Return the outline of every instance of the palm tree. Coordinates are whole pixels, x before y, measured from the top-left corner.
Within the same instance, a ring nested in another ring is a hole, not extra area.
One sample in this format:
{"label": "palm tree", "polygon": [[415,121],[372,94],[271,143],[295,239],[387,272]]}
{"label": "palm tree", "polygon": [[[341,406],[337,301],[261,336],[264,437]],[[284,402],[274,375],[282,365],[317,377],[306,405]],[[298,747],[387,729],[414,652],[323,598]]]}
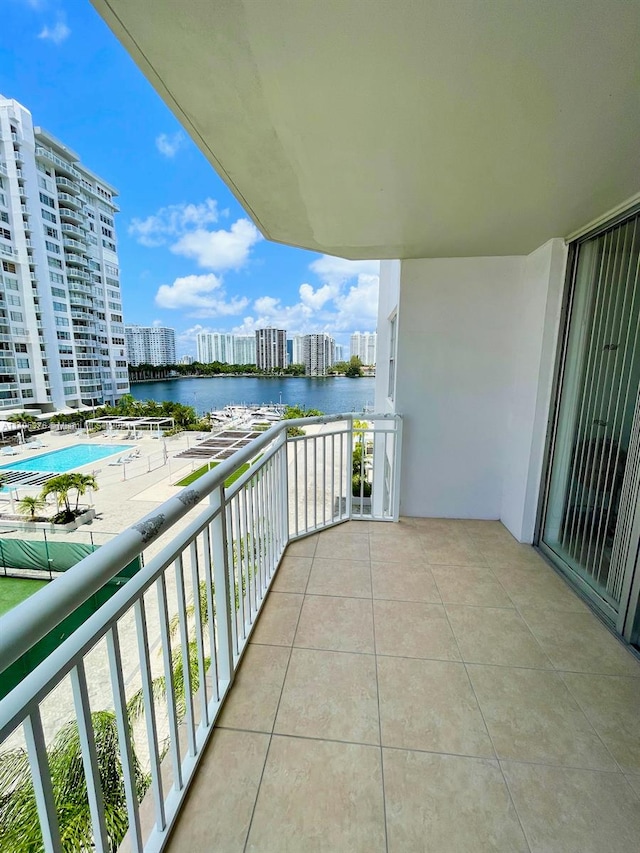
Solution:
{"label": "palm tree", "polygon": [[38,510],[42,509],[46,504],[46,502],[42,495],[35,496],[29,495],[25,495],[18,503],[18,510],[21,515],[28,516],[31,521],[34,521]]}
{"label": "palm tree", "polygon": [[92,489],[93,491],[97,491],[99,487],[95,476],[91,474],[76,473],[71,475],[74,481],[72,488],[76,490],[76,500],[75,511],[78,512],[80,497],[84,495],[88,489]]}
{"label": "palm tree", "polygon": [[[56,810],[60,824],[63,852],[68,853],[95,849],[78,726],[73,720],[59,730],[47,752]],[[14,749],[0,754],[0,832],[3,853],[34,853],[43,849],[36,803],[27,754],[24,749]],[[104,799],[105,820],[110,852],[115,853],[129,828],[116,718],[112,711],[98,711],[91,714],[97,757],[98,770]],[[134,775],[137,799],[141,801],[150,783],[150,777],[143,773],[132,743]]]}
{"label": "palm tree", "polygon": [[42,498],[45,499],[51,494],[55,494],[58,505],[63,504],[64,508],[62,515],[65,521],[73,520],[74,516],[70,505],[69,496],[69,492],[76,487],[74,479],[75,475],[67,473],[61,474],[48,480],[43,486],[41,493]]}

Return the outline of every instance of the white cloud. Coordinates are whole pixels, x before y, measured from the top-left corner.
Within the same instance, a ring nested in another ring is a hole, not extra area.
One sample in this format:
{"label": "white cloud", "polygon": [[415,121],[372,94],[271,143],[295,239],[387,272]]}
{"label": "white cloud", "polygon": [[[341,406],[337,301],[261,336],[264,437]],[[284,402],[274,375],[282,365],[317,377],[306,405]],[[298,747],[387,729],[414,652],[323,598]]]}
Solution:
{"label": "white cloud", "polygon": [[200,228],[183,235],[171,248],[172,252],[194,259],[200,267],[219,271],[226,269],[238,269],[246,263],[251,247],[262,238],[256,227],[248,219],[238,219],[229,230],[210,231]]}
{"label": "white cloud", "polygon": [[128,230],[129,234],[133,236],[143,245],[150,247],[160,246],[168,242],[170,238],[178,238],[191,228],[201,229],[206,225],[217,222],[219,214],[216,201],[208,197],[202,204],[179,204],[166,206],[144,219],[133,218]]}
{"label": "white cloud", "polygon": [[339,292],[339,286],[332,284],[326,284],[316,289],[310,284],[305,283],[300,285],[299,292],[301,302],[312,309],[319,310],[330,300],[335,298]]}
{"label": "white cloud", "polygon": [[52,27],[45,25],[37,37],[40,39],[52,41],[54,44],[59,45],[67,39],[71,32],[70,28],[67,25],[61,15]]}
{"label": "white cloud", "polygon": [[244,317],[242,323],[232,330],[237,334],[247,334],[268,325],[286,328],[289,335],[325,332],[332,335],[359,330],[375,330],[377,319],[379,278],[378,274],[379,262],[354,262],[325,256],[311,264],[310,268],[323,278],[331,280],[315,288],[306,282],[299,286],[299,301],[290,305],[283,304],[281,300],[269,295],[262,296],[254,301],[251,314]]}
{"label": "white cloud", "polygon": [[168,158],[173,158],[180,149],[185,145],[186,141],[185,135],[182,131],[178,131],[171,135],[163,133],[159,134],[156,138],[155,143],[158,150],[162,155]]}
{"label": "white cloud", "polygon": [[336,320],[336,328],[341,330],[368,329],[375,329],[377,320],[379,285],[379,275],[358,275],[357,283],[349,288],[347,292],[337,297],[335,303],[338,309],[338,316]]}
{"label": "white cloud", "polygon": [[192,275],[178,278],[170,285],[164,284],[160,286],[155,298],[156,304],[162,308],[183,310],[191,316],[204,317],[232,316],[242,314],[249,302],[246,297],[233,297],[228,301],[220,279],[214,273],[204,275]]}
{"label": "white cloud", "polygon": [[310,269],[323,281],[337,284],[341,284],[361,274],[378,275],[380,263],[378,260],[368,260],[356,261],[339,258],[328,255],[324,255],[310,264]]}

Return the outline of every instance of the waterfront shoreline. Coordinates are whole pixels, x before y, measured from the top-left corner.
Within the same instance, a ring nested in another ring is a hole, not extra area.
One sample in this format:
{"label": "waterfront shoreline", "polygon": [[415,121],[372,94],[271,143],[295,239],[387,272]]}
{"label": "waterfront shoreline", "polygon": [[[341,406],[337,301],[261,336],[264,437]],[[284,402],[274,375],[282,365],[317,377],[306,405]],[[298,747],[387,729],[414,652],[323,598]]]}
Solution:
{"label": "waterfront shoreline", "polygon": [[336,377],[235,376],[226,374],[223,382],[212,382],[216,377],[177,377],[139,382],[131,385],[131,393],[134,398],[141,400],[153,399],[157,402],[170,401],[194,407],[198,413],[222,409],[228,405],[261,405],[272,403],[287,405],[298,405],[306,409],[315,409],[328,414],[371,411],[375,396],[375,379],[371,377],[360,377],[355,381],[331,381]]}

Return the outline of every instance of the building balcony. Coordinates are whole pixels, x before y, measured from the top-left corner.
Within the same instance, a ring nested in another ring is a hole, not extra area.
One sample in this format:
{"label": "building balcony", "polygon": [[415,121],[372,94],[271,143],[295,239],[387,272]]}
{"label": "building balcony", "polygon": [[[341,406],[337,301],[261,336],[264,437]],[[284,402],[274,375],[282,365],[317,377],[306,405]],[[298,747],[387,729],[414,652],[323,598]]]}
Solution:
{"label": "building balcony", "polygon": [[82,254],[86,251],[86,241],[82,241],[70,238],[64,235],[63,236],[62,240],[65,250],[65,251],[74,252]]}
{"label": "building balcony", "polygon": [[62,191],[70,193],[74,195],[78,195],[80,193],[81,189],[80,185],[77,182],[61,176],[56,176],[56,186],[62,190]]}
{"label": "building balcony", "polygon": [[59,209],[59,213],[62,223],[72,223],[76,225],[81,225],[85,222],[85,216],[81,213],[68,207],[61,206]]}
{"label": "building balcony", "polygon": [[92,279],[89,273],[81,269],[74,269],[67,270],[67,276],[69,280],[69,288],[73,290],[78,290],[82,292],[92,292],[92,288],[86,284],[79,284],[74,280],[79,280],[82,282],[88,282]]}
{"label": "building balcony", "polygon": [[65,192],[58,192],[58,203],[60,208],[70,208],[77,211],[81,210],[83,207],[83,203],[80,198]]}
{"label": "building balcony", "polygon": [[63,234],[74,236],[81,240],[82,242],[86,243],[86,232],[82,229],[78,227],[73,224],[63,221],[61,224],[61,230]]}
{"label": "building balcony", "polygon": [[[593,851],[634,849],[640,829],[639,665],[531,546],[518,544],[499,522],[396,518],[401,420],[373,415],[363,435],[348,415],[279,424],[59,578],[55,608],[41,592],[3,618],[2,668],[135,557],[143,554],[145,566],[0,703],[0,735],[10,739],[23,723],[46,847],[60,850],[57,811],[44,745],[51,741],[50,703],[73,708],[83,749],[96,849],[110,849],[95,755],[97,749],[89,712],[108,706],[116,729],[129,831],[119,850],[328,851]],[[135,755],[149,775],[146,795],[136,797]],[[373,477],[370,497],[361,477],[370,460]],[[252,459],[255,463],[227,488],[223,483]],[[289,425],[307,427],[307,436],[286,437]],[[352,470],[360,457],[360,480],[353,496]],[[130,724],[133,690],[137,716]]]}
{"label": "building balcony", "polygon": [[55,164],[56,168],[56,172],[60,172],[70,178],[80,178],[80,173],[73,165],[54,154],[53,152],[41,146],[37,146],[35,149],[35,154],[37,158],[44,158]]}
{"label": "building balcony", "polygon": [[[80,254],[78,254],[74,251],[65,251],[65,261],[66,265],[71,266],[78,267],[88,272],[89,266],[87,259]],[[87,251],[86,250],[83,246],[83,251]]]}

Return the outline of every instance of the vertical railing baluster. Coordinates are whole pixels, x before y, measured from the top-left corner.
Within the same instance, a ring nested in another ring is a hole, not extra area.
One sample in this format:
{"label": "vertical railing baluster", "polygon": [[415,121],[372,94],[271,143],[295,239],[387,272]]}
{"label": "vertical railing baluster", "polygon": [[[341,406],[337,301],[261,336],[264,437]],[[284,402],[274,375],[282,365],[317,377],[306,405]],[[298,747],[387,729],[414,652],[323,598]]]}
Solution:
{"label": "vertical railing baluster", "polygon": [[147,624],[144,600],[142,595],[134,604],[138,646],[142,684],[145,719],[150,760],[152,794],[155,808],[156,824],[158,831],[165,831],[166,821],[157,737],[157,727],[155,715],[152,680],[148,646]]}
{"label": "vertical railing baluster", "polygon": [[[225,497],[221,512],[224,513],[224,525],[225,535],[221,545],[225,552],[225,559],[224,564],[229,575],[228,580],[231,586],[230,610],[231,616],[233,662],[239,657],[239,648],[238,607],[237,578],[235,570],[235,552],[233,538],[233,527],[232,502]],[[214,578],[217,578],[216,565],[214,560]],[[214,539],[214,556],[217,552],[215,548],[217,544]]]}
{"label": "vertical railing baluster", "polygon": [[174,664],[169,623],[165,573],[162,572],[155,583],[158,605],[160,633],[163,662],[169,730],[170,749],[174,774],[174,785],[177,791],[183,787],[179,738],[179,721],[177,715],[177,705],[175,691]]}
{"label": "vertical railing baluster", "polygon": [[33,786],[45,853],[59,853],[62,849],[60,832],[52,783],[39,707],[34,707],[24,720],[23,727]]}
{"label": "vertical railing baluster", "polygon": [[93,843],[95,850],[99,853],[106,853],[110,848],[105,819],[104,799],[98,764],[98,760],[85,671],[83,661],[79,660],[70,672],[74,705],[75,710],[90,812],[93,835]]}
{"label": "vertical railing baluster", "polygon": [[255,614],[257,607],[257,602],[255,594],[255,575],[252,561],[253,539],[253,532],[249,525],[249,515],[247,503],[247,493],[249,480],[246,482],[239,494],[242,498],[241,506],[243,515],[246,545],[245,546],[245,561],[247,576],[246,584],[247,588],[248,621],[249,626],[253,623]]}
{"label": "vertical railing baluster", "polygon": [[269,535],[267,541],[267,568],[269,580],[272,578],[274,569],[275,538],[276,533],[272,508],[273,491],[272,476],[271,459],[265,464],[265,470],[266,480],[265,485],[266,507],[266,511],[269,522]]}
{"label": "vertical railing baluster", "polygon": [[210,527],[208,525],[203,532],[204,563],[204,567],[206,590],[206,597],[208,617],[207,621],[208,625],[210,652],[210,671],[212,675],[213,697],[214,701],[219,701],[220,696],[218,679],[219,677],[217,660],[216,637],[216,625],[215,612],[213,600],[213,586],[214,584],[212,570],[211,545]]}
{"label": "vertical railing baluster", "polygon": [[326,436],[323,432],[322,439],[322,510],[323,526],[326,526],[327,521],[326,514],[327,491],[326,488],[326,464],[327,460],[326,455]]}
{"label": "vertical railing baluster", "polygon": [[132,849],[132,853],[142,853],[143,845],[133,757],[132,739],[127,709],[127,705],[117,624],[113,624],[106,635],[108,658],[116,721],[128,819],[128,829],[126,837]]}
{"label": "vertical railing baluster", "polygon": [[293,455],[293,469],[294,491],[294,520],[295,534],[296,536],[300,534],[299,514],[299,485],[298,462],[298,454],[299,442],[292,440],[290,445]]}
{"label": "vertical railing baluster", "polygon": [[199,678],[198,691],[200,695],[201,713],[201,725],[209,726],[208,708],[208,700],[206,684],[206,669],[204,655],[203,630],[200,585],[199,558],[197,548],[197,536],[190,544],[190,556],[194,602],[194,616],[196,647]]}
{"label": "vertical railing baluster", "polygon": [[304,452],[303,453],[303,478],[304,500],[304,508],[305,532],[309,532],[308,509],[308,495],[309,489],[308,466],[308,438],[305,436],[302,440]]}
{"label": "vertical railing baluster", "polygon": [[343,500],[342,496],[344,491],[344,458],[345,454],[344,443],[344,427],[340,432],[340,452],[339,475],[339,518],[341,519],[347,508],[346,503],[346,493],[344,498],[345,502],[343,511]]}
{"label": "vertical railing baluster", "polygon": [[240,502],[237,492],[230,501],[232,525],[232,537],[235,536],[234,542],[233,553],[234,572],[238,591],[238,638],[239,648],[242,640],[246,639],[246,626],[247,622],[245,612],[245,592],[243,558],[243,551],[241,521]]}
{"label": "vertical railing baluster", "polygon": [[235,628],[235,603],[230,582],[230,570],[228,560],[229,551],[227,546],[226,513],[224,486],[220,485],[211,495],[211,504],[215,514],[211,522],[212,549],[216,608],[216,622],[218,642],[218,664],[221,686],[232,681],[237,650],[234,639],[237,635]]}
{"label": "vertical railing baluster", "polygon": [[189,634],[187,620],[187,609],[182,551],[174,562],[178,610],[178,619],[183,667],[183,676],[186,730],[189,754],[195,757],[196,751],[195,728],[192,693],[191,653],[189,641]]}
{"label": "vertical railing baluster", "polygon": [[317,436],[314,434],[313,439],[313,506],[314,531],[318,525],[317,518],[317,499],[318,477],[317,464],[318,466],[317,457]]}
{"label": "vertical railing baluster", "polygon": [[346,451],[346,518],[352,519],[352,508],[353,456],[353,418],[351,415],[348,420],[347,440],[348,444]]}
{"label": "vertical railing baluster", "polygon": [[281,453],[281,473],[282,513],[284,537],[284,544],[288,544],[290,537],[289,491],[288,484],[288,463],[286,439],[286,433],[283,434]]}
{"label": "vertical railing baluster", "polygon": [[331,514],[331,521],[335,521],[335,443],[335,432],[332,431],[331,436],[331,496],[330,500]]}
{"label": "vertical railing baluster", "polygon": [[256,526],[257,544],[256,552],[257,556],[257,573],[259,578],[260,598],[260,602],[264,598],[264,594],[266,586],[266,582],[264,570],[263,547],[264,541],[264,527],[262,497],[262,470],[256,474],[255,482],[254,499],[256,510],[256,517],[255,522]]}
{"label": "vertical railing baluster", "polygon": [[395,431],[393,440],[394,444],[393,469],[391,481],[393,492],[393,498],[391,506],[392,518],[396,523],[399,519],[400,503],[400,481],[402,457],[402,438],[403,422],[401,418],[394,418]]}

